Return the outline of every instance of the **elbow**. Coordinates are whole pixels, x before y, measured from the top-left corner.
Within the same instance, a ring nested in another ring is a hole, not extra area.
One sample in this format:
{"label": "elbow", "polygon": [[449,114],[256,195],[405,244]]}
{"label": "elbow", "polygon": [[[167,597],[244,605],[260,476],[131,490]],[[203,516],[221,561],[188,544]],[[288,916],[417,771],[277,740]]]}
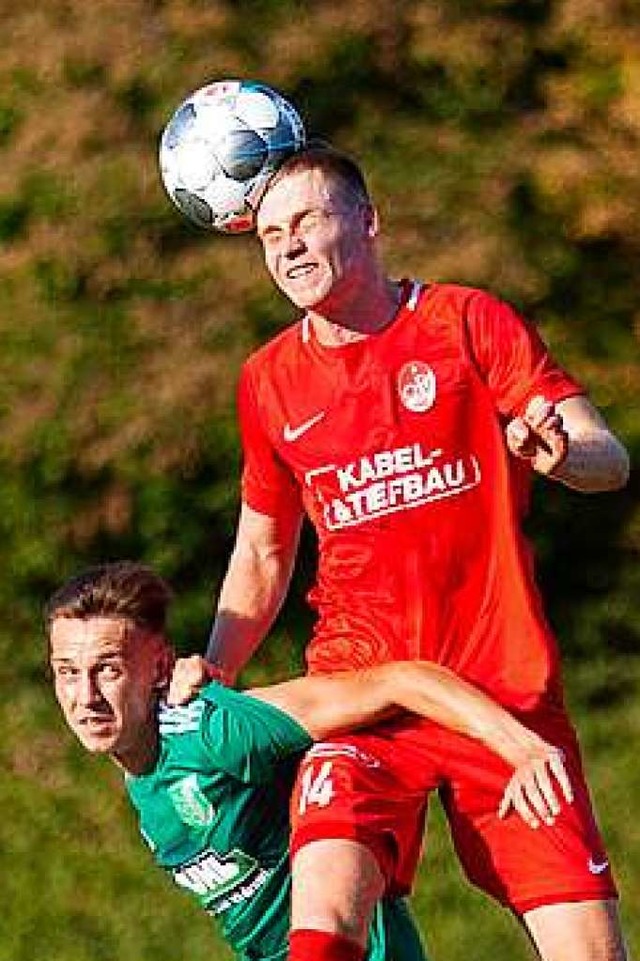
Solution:
{"label": "elbow", "polygon": [[627,449],[621,446],[621,455],[619,467],[616,477],[616,481],[614,490],[618,490],[624,488],[627,484],[629,480],[631,471],[630,459]]}
{"label": "elbow", "polygon": [[620,444],[619,447],[618,455],[611,465],[606,480],[601,489],[603,491],[608,491],[612,492],[620,490],[627,486],[630,476],[630,458],[626,448]]}
{"label": "elbow", "polygon": [[627,485],[630,475],[630,458],[627,450],[617,439],[606,431],[600,440],[582,449],[578,443],[575,450],[570,449],[566,458],[554,476],[569,487],[584,493],[602,493],[619,491]]}

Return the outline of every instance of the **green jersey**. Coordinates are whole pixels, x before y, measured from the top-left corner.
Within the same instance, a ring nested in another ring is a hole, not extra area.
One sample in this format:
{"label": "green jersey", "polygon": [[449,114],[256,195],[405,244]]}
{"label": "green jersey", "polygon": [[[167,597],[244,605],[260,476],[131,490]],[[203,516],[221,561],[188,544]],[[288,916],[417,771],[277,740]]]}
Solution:
{"label": "green jersey", "polygon": [[[290,875],[288,852],[289,828],[288,803],[299,754],[311,745],[311,737],[289,715],[262,701],[212,682],[188,706],[159,709],[160,746],[155,769],[141,776],[126,776],[126,788],[139,817],[140,830],[153,853],[156,862],[171,874],[176,883],[196,897],[204,909],[219,920],[223,935],[240,958],[264,961],[286,961],[289,926]],[[369,961],[421,961],[423,956],[414,926],[402,902],[385,900],[376,913],[370,937]]]}

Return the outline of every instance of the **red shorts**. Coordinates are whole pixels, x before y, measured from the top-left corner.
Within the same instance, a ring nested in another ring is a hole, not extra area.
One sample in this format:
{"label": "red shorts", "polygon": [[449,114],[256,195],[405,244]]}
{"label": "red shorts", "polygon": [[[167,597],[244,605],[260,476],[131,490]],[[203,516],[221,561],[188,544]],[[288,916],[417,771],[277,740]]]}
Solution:
{"label": "red shorts", "polygon": [[616,890],[586,786],[575,733],[564,713],[545,711],[521,719],[565,753],[565,762],[575,794],[573,804],[564,803],[554,825],[531,829],[513,811],[504,820],[496,817],[499,803],[512,768],[478,742],[421,719],[404,719],[378,726],[370,731],[315,745],[302,761],[292,799],[292,854],[309,841],[330,838],[359,840],[373,851],[386,878],[390,894],[408,894],[420,859],[428,794],[438,788],[446,812],[457,854],[470,881],[519,914],[546,904],[617,897]]}

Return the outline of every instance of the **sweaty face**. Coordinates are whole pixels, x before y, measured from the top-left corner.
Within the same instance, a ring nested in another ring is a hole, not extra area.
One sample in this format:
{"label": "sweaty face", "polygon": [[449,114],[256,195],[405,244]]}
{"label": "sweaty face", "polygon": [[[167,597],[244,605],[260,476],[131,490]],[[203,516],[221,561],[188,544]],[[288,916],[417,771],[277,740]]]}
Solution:
{"label": "sweaty face", "polygon": [[308,170],[289,174],[269,188],[259,208],[257,218],[257,233],[262,244],[267,267],[276,284],[296,306],[328,314],[347,305],[361,284],[366,284],[368,275],[374,265],[373,241],[375,220],[370,207],[351,195],[343,184],[318,170]]}
{"label": "sweaty face", "polygon": [[155,735],[155,708],[158,686],[166,674],[168,662],[167,650],[161,639],[145,633],[129,622],[120,618],[92,617],[84,619],[58,617],[53,622],[50,634],[50,656],[56,695],[68,725],[86,749],[94,753],[110,754],[127,766],[144,754]]}

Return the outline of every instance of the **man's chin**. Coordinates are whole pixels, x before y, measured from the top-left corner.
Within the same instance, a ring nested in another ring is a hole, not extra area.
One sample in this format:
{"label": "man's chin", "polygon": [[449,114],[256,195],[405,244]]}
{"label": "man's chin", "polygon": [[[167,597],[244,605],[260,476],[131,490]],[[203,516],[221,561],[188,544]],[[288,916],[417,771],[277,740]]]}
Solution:
{"label": "man's chin", "polygon": [[328,292],[325,290],[323,285],[288,284],[284,284],[279,287],[287,299],[299,309],[304,310],[310,310],[319,309],[325,301]]}
{"label": "man's chin", "polygon": [[81,743],[85,750],[92,754],[112,754],[115,746],[114,740],[96,738],[92,737],[93,738],[80,738]]}
{"label": "man's chin", "polygon": [[311,293],[305,294],[295,291],[283,291],[288,299],[294,306],[300,310],[317,310],[322,303],[322,298]]}
{"label": "man's chin", "polygon": [[84,748],[91,753],[98,754],[107,754],[112,752],[117,743],[117,733],[113,731],[112,726],[104,724],[100,729],[76,731],[77,735]]}

